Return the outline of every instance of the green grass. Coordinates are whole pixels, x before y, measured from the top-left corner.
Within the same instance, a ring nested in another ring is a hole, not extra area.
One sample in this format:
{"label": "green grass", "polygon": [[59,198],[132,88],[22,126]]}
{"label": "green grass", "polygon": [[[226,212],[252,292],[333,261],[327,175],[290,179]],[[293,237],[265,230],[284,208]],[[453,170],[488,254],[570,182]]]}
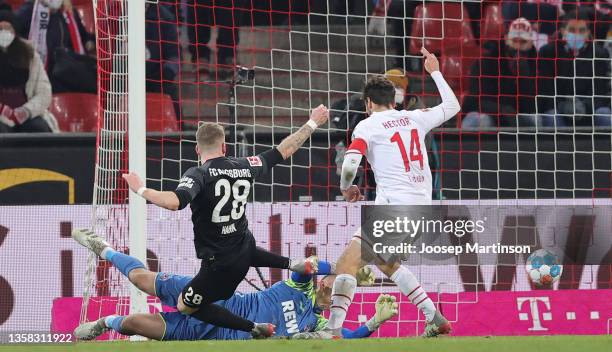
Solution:
{"label": "green grass", "polygon": [[107,343],[99,342],[57,346],[10,346],[4,345],[0,346],[0,352],[11,351],[68,351],[109,351],[132,352],[155,352],[159,351],[182,352],[248,352],[252,351],[263,352],[292,352],[315,351],[350,352],[378,352],[382,351],[403,352],[425,352],[429,351],[442,352],[500,352],[509,351],[528,352],[533,351],[544,352],[548,351],[555,352],[583,352],[612,351],[612,336],[541,336],[539,337],[455,337],[432,339],[409,338],[399,339],[381,339],[341,340],[325,341],[319,340],[301,341],[279,340],[255,341],[210,341],[188,342],[115,342]]}

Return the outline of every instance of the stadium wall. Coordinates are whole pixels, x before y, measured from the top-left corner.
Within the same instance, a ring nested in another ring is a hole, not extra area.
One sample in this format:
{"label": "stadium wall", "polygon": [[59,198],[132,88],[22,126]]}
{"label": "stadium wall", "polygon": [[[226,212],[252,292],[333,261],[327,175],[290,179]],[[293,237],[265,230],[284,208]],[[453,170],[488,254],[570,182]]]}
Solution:
{"label": "stadium wall", "polygon": [[[495,292],[447,294],[438,295],[440,309],[450,321],[459,321],[453,325],[453,336],[514,336],[555,335],[589,335],[610,334],[612,327],[612,319],[608,316],[612,308],[612,303],[608,298],[612,293],[612,289],[587,291],[581,290],[523,292]],[[400,308],[399,317],[384,324],[371,336],[375,337],[392,337],[421,335],[423,326],[422,319],[410,305],[404,303]],[[59,298],[53,301],[51,331],[55,333],[69,333],[78,325],[79,311],[81,304],[81,298]],[[355,329],[375,313],[375,301],[378,295],[374,293],[356,294],[354,302],[349,309],[345,326]],[[160,307],[155,301],[150,299],[149,304],[150,312],[176,311],[168,307]],[[107,300],[100,310],[108,315],[117,312],[112,300]],[[505,319],[490,319],[492,311]],[[98,339],[103,340],[108,339],[108,333]],[[579,296],[583,299],[578,303],[575,296]],[[89,320],[93,321],[98,317],[93,315]],[[456,302],[467,302],[462,305]]]}

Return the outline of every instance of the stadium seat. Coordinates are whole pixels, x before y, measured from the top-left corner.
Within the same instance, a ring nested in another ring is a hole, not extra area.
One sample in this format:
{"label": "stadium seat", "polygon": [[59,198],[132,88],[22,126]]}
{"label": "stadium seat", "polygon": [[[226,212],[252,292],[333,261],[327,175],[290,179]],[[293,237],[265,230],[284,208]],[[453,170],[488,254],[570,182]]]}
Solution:
{"label": "stadium seat", "polygon": [[481,58],[481,48],[472,43],[470,43],[460,47],[452,47],[444,48],[440,60],[441,71],[443,72],[449,83],[454,89],[458,90],[458,94],[465,94],[468,90],[471,77],[470,72],[473,63]]}
{"label": "stadium seat", "polygon": [[440,54],[443,47],[457,47],[467,43],[475,43],[474,35],[470,26],[470,18],[466,9],[459,3],[426,3],[424,7],[420,5],[415,8],[415,19],[412,23],[411,34],[411,38],[409,52],[412,54],[420,54],[421,46],[425,46],[432,53]]}
{"label": "stadium seat", "polygon": [[453,56],[443,55],[440,59],[440,66],[441,72],[444,72],[444,75],[450,86],[455,89],[459,89],[462,75],[462,66],[460,58]]}
{"label": "stadium seat", "polygon": [[[53,96],[52,102],[49,110],[53,113],[57,120],[61,130],[67,132],[91,132],[96,131],[97,125],[97,117],[98,113],[97,108],[98,102],[96,94],[80,93],[60,93]],[[171,98],[167,95],[156,93],[147,93],[147,131],[154,132],[169,132],[178,131],[178,126]]]}
{"label": "stadium seat", "polygon": [[92,0],[72,0],[72,4],[75,6],[80,5],[87,5],[91,6],[93,2]]}
{"label": "stadium seat", "polygon": [[91,1],[87,4],[82,4],[74,6],[77,11],[86,30],[90,33],[95,33],[95,19],[93,11],[93,6]]}
{"label": "stadium seat", "polygon": [[495,4],[491,4],[486,7],[485,14],[483,20],[481,32],[481,41],[498,40],[502,38],[504,34],[504,20],[502,16],[500,5]]}
{"label": "stadium seat", "polygon": [[147,93],[147,131],[152,132],[173,132],[178,131],[178,125],[172,99],[169,95],[158,93]]}
{"label": "stadium seat", "polygon": [[3,2],[9,5],[10,5],[13,10],[14,11],[18,9],[25,1],[26,0],[5,0]]}
{"label": "stadium seat", "polygon": [[60,93],[53,96],[51,105],[49,109],[54,115],[58,122],[61,131],[68,132],[91,132],[96,130],[97,124],[97,117],[98,113],[97,108],[98,103],[96,94],[82,93]]}

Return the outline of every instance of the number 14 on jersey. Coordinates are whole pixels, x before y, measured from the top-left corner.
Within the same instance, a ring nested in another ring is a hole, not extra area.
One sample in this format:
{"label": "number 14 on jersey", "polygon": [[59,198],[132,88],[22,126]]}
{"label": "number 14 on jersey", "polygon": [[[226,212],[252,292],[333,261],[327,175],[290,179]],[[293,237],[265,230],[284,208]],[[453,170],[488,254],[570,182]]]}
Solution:
{"label": "number 14 on jersey", "polygon": [[409,149],[410,154],[408,155],[404,142],[399,132],[395,132],[390,139],[390,141],[397,144],[401,154],[405,168],[406,172],[410,172],[410,161],[419,161],[420,169],[423,170],[423,156],[421,151],[421,147],[418,133],[418,129],[411,129],[411,135]]}

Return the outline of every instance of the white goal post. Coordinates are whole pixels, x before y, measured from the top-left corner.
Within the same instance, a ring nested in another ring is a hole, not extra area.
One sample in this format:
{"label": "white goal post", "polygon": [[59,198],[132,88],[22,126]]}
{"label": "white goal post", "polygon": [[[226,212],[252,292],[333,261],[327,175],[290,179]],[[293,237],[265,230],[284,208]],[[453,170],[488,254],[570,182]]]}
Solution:
{"label": "white goal post", "polygon": [[[145,41],[145,0],[130,0],[128,7],[128,33],[127,37],[128,43],[127,49],[128,71],[128,110],[129,170],[138,174],[146,182],[146,109],[145,54],[146,50]],[[147,236],[146,231],[147,213],[146,200],[133,192],[129,192],[129,249],[130,255],[138,258],[141,262],[146,263],[146,252]],[[147,299],[146,294],[130,284],[130,314],[139,313],[148,313]]]}
{"label": "white goal post", "polygon": [[[147,202],[121,184],[121,173],[127,169],[138,174],[146,181],[146,144],[145,19],[145,0],[134,0],[126,1],[94,0],[94,10],[97,32],[99,81],[99,123],[92,214],[92,230],[105,238],[119,251],[126,251],[146,264],[147,222]],[[111,302],[116,305],[116,314],[149,313],[146,295],[112,271],[94,255],[90,255],[85,276],[83,299],[80,321],[84,322],[102,314],[106,303]]]}

